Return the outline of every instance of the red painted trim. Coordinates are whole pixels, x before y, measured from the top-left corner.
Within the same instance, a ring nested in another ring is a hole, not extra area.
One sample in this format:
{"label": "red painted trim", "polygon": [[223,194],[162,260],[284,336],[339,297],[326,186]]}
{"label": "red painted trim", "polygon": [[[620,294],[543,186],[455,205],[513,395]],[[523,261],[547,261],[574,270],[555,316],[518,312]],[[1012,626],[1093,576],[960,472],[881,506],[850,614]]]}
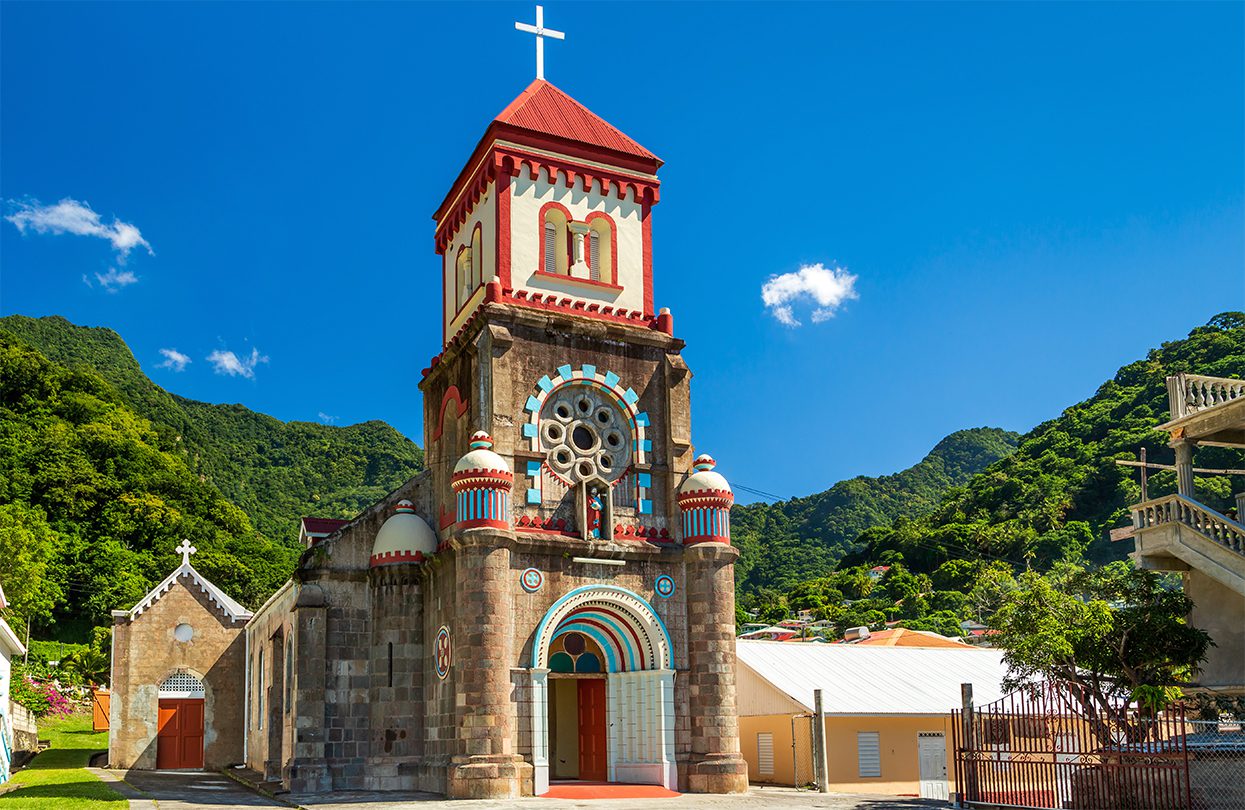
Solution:
{"label": "red painted trim", "polygon": [[[609,637],[615,649],[616,655],[622,667],[621,671],[628,671],[626,657],[626,649],[623,645],[621,640],[611,628],[599,621],[582,615],[577,611],[569,614],[555,627],[555,633],[567,623],[583,623],[597,628]],[[606,613],[624,622],[624,626],[629,626],[626,621],[615,613],[601,609],[596,612]],[[607,661],[602,661],[600,665],[608,671]],[[645,648],[638,645],[638,650],[642,656]]]}
{"label": "red painted trim", "polygon": [[456,417],[460,417],[465,414],[469,406],[468,402],[455,385],[450,385],[444,393],[439,409],[439,416],[436,430],[431,438],[431,442],[439,441],[443,433],[446,410],[451,401],[457,403],[457,410]]}
{"label": "red painted trim", "polygon": [[386,565],[402,563],[421,563],[426,559],[422,552],[417,551],[415,552],[388,552],[381,554],[373,554],[370,558],[370,567],[376,567]]}
{"label": "red painted trim", "polygon": [[[610,238],[610,243],[609,247],[611,259],[610,270],[610,278],[607,286],[613,286],[622,289],[618,286],[618,231],[616,222],[608,214],[595,210],[586,217],[585,222],[590,225],[596,220],[603,219],[609,224]],[[651,302],[645,301],[645,311],[652,311]],[[590,258],[591,254],[586,240],[585,249],[585,255]],[[601,282],[592,282],[605,284],[605,280]]]}
{"label": "red painted trim", "polygon": [[456,500],[452,499],[454,507],[454,510],[447,510],[443,504],[440,508],[440,513],[438,521],[440,530],[444,530],[453,525],[456,521]]}
{"label": "red painted trim", "polygon": [[459,522],[456,526],[460,529],[478,528],[483,527],[503,529],[511,529],[510,523],[506,521],[487,519],[472,520]]}
{"label": "red painted trim", "polygon": [[642,226],[642,256],[643,278],[643,300],[645,310],[651,313],[654,309],[654,299],[652,265],[652,223],[651,219],[652,205],[646,200],[643,205],[641,214]]}
{"label": "red painted trim", "polygon": [[503,165],[503,171],[497,174],[496,187],[497,198],[495,207],[496,231],[496,274],[504,288],[511,285],[510,263],[511,259],[511,197],[510,174],[508,169],[513,167]]}
{"label": "red painted trim", "polygon": [[[643,656],[649,651],[647,646],[642,643],[631,622],[616,611],[597,606],[585,606],[577,608],[567,615],[558,625],[559,627],[569,619],[582,613],[595,612],[604,613],[613,617],[624,627],[635,642],[637,651]],[[649,662],[645,659],[641,664],[641,668],[645,668]],[[580,621],[592,621],[589,619],[580,619]]]}
{"label": "red painted trim", "polygon": [[533,279],[547,279],[595,288],[603,289],[615,292],[621,292],[624,288],[615,284],[596,281],[570,276],[565,276],[558,274],[551,274],[539,269],[533,275]]}

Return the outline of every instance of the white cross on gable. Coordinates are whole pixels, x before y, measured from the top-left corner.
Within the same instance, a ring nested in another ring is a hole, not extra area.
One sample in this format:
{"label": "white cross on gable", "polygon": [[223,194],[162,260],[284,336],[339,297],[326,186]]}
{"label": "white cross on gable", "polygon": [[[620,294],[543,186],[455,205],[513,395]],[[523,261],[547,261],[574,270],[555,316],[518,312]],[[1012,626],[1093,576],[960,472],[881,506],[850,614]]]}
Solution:
{"label": "white cross on gable", "polygon": [[535,25],[516,22],[514,27],[518,30],[534,34],[536,38],[536,79],[544,80],[544,61],[543,42],[545,37],[561,40],[565,40],[565,33],[543,27],[543,6],[536,5],[536,20]]}
{"label": "white cross on gable", "polygon": [[188,540],[183,539],[182,543],[176,549],[183,557],[182,565],[189,565],[190,556],[196,552],[197,548],[193,547]]}

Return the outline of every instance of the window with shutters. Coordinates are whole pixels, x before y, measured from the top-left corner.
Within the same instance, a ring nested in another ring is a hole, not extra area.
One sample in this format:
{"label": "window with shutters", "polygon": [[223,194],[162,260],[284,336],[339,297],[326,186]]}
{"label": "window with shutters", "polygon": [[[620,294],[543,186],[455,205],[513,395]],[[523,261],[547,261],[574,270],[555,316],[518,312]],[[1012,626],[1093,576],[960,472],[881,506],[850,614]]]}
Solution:
{"label": "window with shutters", "polygon": [[471,293],[471,249],[464,245],[459,251],[456,264],[456,287],[457,291],[456,302],[456,310],[461,309],[465,304]]}
{"label": "window with shutters", "polygon": [[773,735],[769,732],[757,732],[758,768],[759,773],[763,775],[773,775],[774,771],[774,754]]}
{"label": "window with shutters", "polygon": [[569,275],[570,270],[569,247],[570,247],[568,226],[570,221],[568,212],[557,203],[548,203],[542,208],[541,215],[540,254],[541,260],[540,270],[546,274]]}
{"label": "window with shutters", "polygon": [[858,761],[858,777],[863,778],[876,778],[881,776],[880,749],[880,736],[878,732],[857,732]]}
{"label": "window with shutters", "polygon": [[471,288],[472,292],[484,283],[483,268],[482,235],[481,226],[478,222],[473,230],[470,253],[472,269],[471,276]]}
{"label": "window with shutters", "polygon": [[617,284],[614,265],[617,251],[614,223],[608,215],[602,212],[589,213],[586,221],[589,226],[587,258],[590,270],[590,280],[608,284]]}

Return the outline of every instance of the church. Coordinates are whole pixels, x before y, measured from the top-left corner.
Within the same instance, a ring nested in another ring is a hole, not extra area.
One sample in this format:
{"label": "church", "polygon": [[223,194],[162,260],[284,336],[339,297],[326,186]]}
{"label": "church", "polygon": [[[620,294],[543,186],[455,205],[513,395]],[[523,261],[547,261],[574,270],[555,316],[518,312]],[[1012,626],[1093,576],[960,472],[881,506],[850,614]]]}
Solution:
{"label": "church", "polygon": [[[193,728],[234,728],[215,713],[238,713],[240,761],[296,794],[341,790],[425,790],[468,799],[541,795],[560,780],[649,784],[690,792],[729,793],[747,790],[747,767],[739,748],[734,667],[734,549],[730,542],[731,487],[692,443],[689,370],[669,310],[654,307],[653,213],[660,197],[660,158],[540,77],[490,122],[433,216],[442,272],[442,346],[425,368],[397,365],[422,391],[426,470],[351,521],[304,519],[301,558],[292,579],[244,621],[236,703],[219,699]],[[177,670],[192,682],[210,662]],[[174,630],[151,621],[160,638]],[[191,583],[193,571],[170,581]]]}

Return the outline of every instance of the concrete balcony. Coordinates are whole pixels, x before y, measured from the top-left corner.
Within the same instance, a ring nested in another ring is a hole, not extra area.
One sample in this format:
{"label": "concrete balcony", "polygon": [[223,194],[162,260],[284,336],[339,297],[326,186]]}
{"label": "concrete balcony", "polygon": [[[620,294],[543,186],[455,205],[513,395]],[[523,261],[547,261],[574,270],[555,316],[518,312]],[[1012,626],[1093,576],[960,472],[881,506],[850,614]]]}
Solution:
{"label": "concrete balcony", "polygon": [[1135,557],[1138,567],[1154,570],[1184,571],[1196,570],[1240,595],[1245,596],[1245,526],[1181,495],[1171,495],[1136,505],[1132,510],[1136,546]]}

